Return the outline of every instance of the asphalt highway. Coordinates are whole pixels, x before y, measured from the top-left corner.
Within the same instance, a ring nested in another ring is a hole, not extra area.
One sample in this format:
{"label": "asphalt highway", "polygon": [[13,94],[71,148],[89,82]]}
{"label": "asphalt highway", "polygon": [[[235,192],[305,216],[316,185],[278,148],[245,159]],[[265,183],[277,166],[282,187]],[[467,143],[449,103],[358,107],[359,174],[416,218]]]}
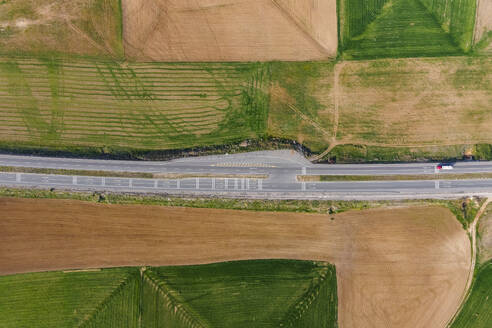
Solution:
{"label": "asphalt highway", "polygon": [[[217,156],[191,157],[164,162],[125,161],[56,158],[4,155],[0,155],[0,166],[7,166],[80,170],[96,170],[100,171],[160,173],[228,175],[243,175],[262,174],[267,175],[268,179],[228,178],[215,177],[175,179],[149,179],[98,177],[20,173],[0,173],[0,186],[21,187],[34,187],[79,190],[179,194],[192,194],[218,196],[270,198],[315,198],[338,199],[364,199],[450,197],[469,195],[492,195],[492,179],[421,181],[313,182],[297,182],[296,175],[320,175],[327,174],[350,175],[408,175],[436,173],[436,163],[339,165],[319,164],[312,164],[299,154],[289,150],[282,151],[269,151]],[[438,174],[492,172],[492,162],[460,162],[455,164],[454,169]]]}

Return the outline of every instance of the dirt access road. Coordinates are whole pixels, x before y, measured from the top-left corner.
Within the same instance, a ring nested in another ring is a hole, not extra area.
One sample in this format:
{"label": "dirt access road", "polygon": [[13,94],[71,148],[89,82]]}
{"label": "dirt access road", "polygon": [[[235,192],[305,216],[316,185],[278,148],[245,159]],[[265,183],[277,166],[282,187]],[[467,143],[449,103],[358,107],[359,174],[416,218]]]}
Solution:
{"label": "dirt access road", "polygon": [[375,209],[337,214],[333,221],[326,215],[161,207],[133,205],[107,205],[64,200],[35,200],[8,198],[0,198],[0,275],[35,271],[122,266],[195,264],[231,260],[266,258],[304,259],[328,261],[336,265],[339,293],[339,321],[341,327],[443,327],[456,310],[466,284],[470,262],[470,244],[465,232],[447,209],[433,206],[406,208]]}

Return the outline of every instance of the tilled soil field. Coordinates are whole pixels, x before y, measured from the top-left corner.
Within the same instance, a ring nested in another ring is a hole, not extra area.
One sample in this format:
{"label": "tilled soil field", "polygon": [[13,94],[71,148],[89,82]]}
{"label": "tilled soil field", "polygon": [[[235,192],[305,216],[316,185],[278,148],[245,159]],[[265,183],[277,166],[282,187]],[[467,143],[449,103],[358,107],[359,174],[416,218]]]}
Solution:
{"label": "tilled soil field", "polygon": [[333,216],[308,214],[260,212],[131,205],[107,205],[64,200],[37,200],[0,198],[0,274],[80,268],[151,265],[156,266],[194,264],[233,260],[267,258],[303,259],[328,261],[336,265],[339,301],[339,322],[341,327],[443,327],[456,310],[465,287],[470,263],[470,245],[464,230],[448,210],[440,207],[430,206],[352,211]]}
{"label": "tilled soil field", "polygon": [[322,59],[336,56],[337,46],[337,31],[336,0],[201,0],[197,1],[183,0],[160,0],[154,1],[122,0],[125,54],[132,59],[147,61],[245,61],[268,60],[292,60],[296,61]]}

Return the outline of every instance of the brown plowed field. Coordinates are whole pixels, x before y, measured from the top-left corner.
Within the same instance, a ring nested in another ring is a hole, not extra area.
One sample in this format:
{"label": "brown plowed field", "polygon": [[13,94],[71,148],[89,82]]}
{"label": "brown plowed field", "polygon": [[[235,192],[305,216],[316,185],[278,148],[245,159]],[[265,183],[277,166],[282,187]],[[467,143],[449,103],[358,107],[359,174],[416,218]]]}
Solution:
{"label": "brown plowed field", "polygon": [[339,318],[341,327],[443,327],[456,310],[465,286],[470,262],[470,246],[467,236],[458,222],[447,209],[432,206],[354,211],[338,214],[335,220],[326,215],[320,215],[144,206],[104,205],[74,201],[13,199],[0,197],[0,274],[61,269],[121,266],[191,264],[230,260],[264,258],[310,259],[328,261],[336,265],[339,291]]}
{"label": "brown plowed field", "polygon": [[158,0],[152,1],[134,0],[122,0],[125,53],[127,57],[138,60],[151,61],[219,61],[288,60],[311,60],[327,58],[336,56],[337,42],[336,0]]}

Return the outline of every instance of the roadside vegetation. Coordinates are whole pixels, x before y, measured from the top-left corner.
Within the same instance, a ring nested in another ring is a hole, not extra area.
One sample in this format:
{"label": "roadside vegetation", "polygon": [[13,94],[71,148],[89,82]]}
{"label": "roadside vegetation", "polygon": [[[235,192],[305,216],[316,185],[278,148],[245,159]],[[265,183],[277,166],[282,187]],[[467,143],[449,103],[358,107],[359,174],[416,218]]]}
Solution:
{"label": "roadside vegetation", "polygon": [[433,174],[411,175],[297,175],[297,181],[314,182],[319,181],[319,182],[342,181],[398,181],[425,180],[449,180],[472,179],[492,179],[492,173],[475,173],[459,174],[447,173],[445,174]]}
{"label": "roadside vegetation", "polygon": [[174,179],[197,178],[239,178],[262,179],[266,179],[269,175],[259,174],[219,174],[197,173],[150,173],[140,172],[118,171],[79,170],[65,169],[40,168],[8,166],[0,166],[0,172],[15,173],[53,174],[56,175],[71,175],[82,176],[111,177],[134,178],[159,179]]}
{"label": "roadside vegetation", "polygon": [[466,229],[473,220],[484,200],[477,198],[467,198],[452,200],[413,200],[391,201],[346,201],[324,200],[271,200],[231,199],[210,197],[206,198],[193,198],[175,197],[168,195],[154,195],[134,194],[73,192],[54,190],[11,188],[0,188],[0,197],[10,197],[42,199],[67,199],[112,204],[133,204],[201,208],[208,208],[242,210],[284,212],[313,213],[329,214],[331,219],[340,213],[351,210],[359,210],[389,206],[406,206],[426,204],[436,204],[448,208],[462,225]]}
{"label": "roadside vegetation", "polygon": [[119,194],[115,193],[99,193],[73,192],[54,190],[30,189],[4,188],[0,188],[0,197],[38,198],[45,199],[69,199],[112,204],[130,204],[153,205],[185,207],[204,208],[230,209],[241,210],[294,212],[315,213],[325,213],[334,214],[353,209],[363,209],[381,206],[389,204],[389,201],[350,201],[284,200],[264,200],[232,199],[209,197],[211,198],[189,198],[175,197],[168,195]]}
{"label": "roadside vegetation", "polygon": [[263,327],[337,327],[337,288],[335,267],[324,262],[280,260],[254,260],[179,267],[123,268],[22,274],[0,277],[0,308],[0,326],[5,327],[63,327],[138,327],[142,326],[166,327],[171,324],[176,327],[250,327],[252,322]]}

